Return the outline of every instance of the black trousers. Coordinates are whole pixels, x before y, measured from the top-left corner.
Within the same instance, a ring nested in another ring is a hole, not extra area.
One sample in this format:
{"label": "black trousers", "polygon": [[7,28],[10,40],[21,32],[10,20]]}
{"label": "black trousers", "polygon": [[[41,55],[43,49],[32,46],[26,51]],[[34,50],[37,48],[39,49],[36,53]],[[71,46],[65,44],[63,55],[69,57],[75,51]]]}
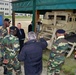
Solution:
{"label": "black trousers", "polygon": [[5,64],[4,67],[4,74],[7,74],[7,68]]}
{"label": "black trousers", "polygon": [[20,45],[20,49],[19,54],[24,44],[24,40],[19,40]]}

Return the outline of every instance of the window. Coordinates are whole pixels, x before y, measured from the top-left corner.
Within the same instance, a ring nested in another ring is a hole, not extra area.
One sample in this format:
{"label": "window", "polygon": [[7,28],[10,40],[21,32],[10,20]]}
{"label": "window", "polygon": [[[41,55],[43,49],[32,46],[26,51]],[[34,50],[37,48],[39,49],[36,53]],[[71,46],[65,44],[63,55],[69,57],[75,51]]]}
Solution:
{"label": "window", "polygon": [[5,13],[5,15],[9,15],[9,13]]}
{"label": "window", "polygon": [[62,15],[58,16],[57,15],[57,20],[66,20],[66,16],[60,16]]}
{"label": "window", "polygon": [[8,8],[5,8],[5,10],[8,10]]}
{"label": "window", "polygon": [[69,18],[70,23],[72,20],[72,18]]}
{"label": "window", "polygon": [[8,5],[8,3],[5,3],[5,5]]}
{"label": "window", "polygon": [[48,15],[48,19],[54,19],[54,15]]}
{"label": "window", "polygon": [[2,7],[1,10],[3,9]]}
{"label": "window", "polygon": [[4,5],[4,3],[0,3],[0,5]]}

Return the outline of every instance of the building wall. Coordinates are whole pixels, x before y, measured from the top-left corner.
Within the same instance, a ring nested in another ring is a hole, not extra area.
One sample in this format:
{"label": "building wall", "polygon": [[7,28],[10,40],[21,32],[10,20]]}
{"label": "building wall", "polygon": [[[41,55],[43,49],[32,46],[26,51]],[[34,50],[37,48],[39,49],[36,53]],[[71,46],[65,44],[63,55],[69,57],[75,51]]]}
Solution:
{"label": "building wall", "polygon": [[3,12],[5,17],[5,14],[7,16],[8,14],[9,16],[12,11],[9,11],[12,9],[8,9],[11,7],[9,5],[11,4],[7,1],[2,0],[1,2],[0,0],[0,12]]}
{"label": "building wall", "polygon": [[[4,16],[11,16],[12,14],[12,5],[11,0],[7,1],[3,0],[1,1],[0,2],[0,12],[3,12],[4,14]],[[17,16],[25,16],[25,14],[21,13],[23,14],[19,13],[16,13]]]}

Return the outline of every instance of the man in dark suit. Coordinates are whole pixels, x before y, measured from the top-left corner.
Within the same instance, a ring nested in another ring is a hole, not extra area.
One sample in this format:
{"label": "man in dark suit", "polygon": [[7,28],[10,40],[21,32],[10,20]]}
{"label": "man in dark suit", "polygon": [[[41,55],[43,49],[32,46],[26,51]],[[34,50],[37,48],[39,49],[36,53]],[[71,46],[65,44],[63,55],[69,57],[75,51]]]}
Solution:
{"label": "man in dark suit", "polygon": [[38,40],[37,39],[37,34],[36,36],[35,32],[32,31],[28,33],[28,40],[24,45],[19,55],[18,56],[19,61],[23,61],[24,63],[24,67],[25,75],[41,75],[42,69],[42,55],[43,51],[47,46],[47,41],[46,43],[45,39],[41,38]]}
{"label": "man in dark suit", "polygon": [[32,31],[32,21],[31,24],[29,24],[28,28],[28,32]]}
{"label": "man in dark suit", "polygon": [[20,52],[22,48],[23,47],[25,38],[25,34],[24,29],[21,28],[21,23],[18,23],[17,26],[18,30],[18,34],[17,34],[19,39],[20,47]]}

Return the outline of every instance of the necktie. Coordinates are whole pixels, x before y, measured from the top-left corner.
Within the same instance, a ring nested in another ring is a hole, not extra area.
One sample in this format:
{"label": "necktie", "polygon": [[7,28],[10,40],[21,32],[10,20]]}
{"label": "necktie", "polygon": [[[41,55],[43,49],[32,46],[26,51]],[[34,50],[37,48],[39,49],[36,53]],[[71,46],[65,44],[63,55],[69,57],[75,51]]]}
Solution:
{"label": "necktie", "polygon": [[22,36],[21,30],[19,30],[19,31]]}

